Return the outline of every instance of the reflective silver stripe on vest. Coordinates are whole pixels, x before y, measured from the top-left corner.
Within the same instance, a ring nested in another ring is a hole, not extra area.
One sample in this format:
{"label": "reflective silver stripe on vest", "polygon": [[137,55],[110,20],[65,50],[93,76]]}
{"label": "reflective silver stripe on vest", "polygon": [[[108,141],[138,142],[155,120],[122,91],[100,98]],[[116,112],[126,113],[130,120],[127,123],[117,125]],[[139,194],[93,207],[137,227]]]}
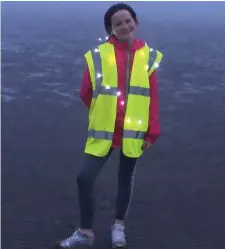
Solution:
{"label": "reflective silver stripe on vest", "polygon": [[146,133],[141,131],[128,130],[124,130],[123,135],[124,138],[128,138],[139,139],[143,139]]}
{"label": "reflective silver stripe on vest", "polygon": [[95,53],[92,53],[94,65],[95,70],[96,84],[96,88],[93,94],[94,99],[96,95],[96,97],[97,97],[100,86],[101,88],[102,80],[102,69],[101,71],[102,67],[101,58],[100,54],[99,49],[95,49],[94,52]]}
{"label": "reflective silver stripe on vest", "polygon": [[157,57],[157,51],[150,48],[149,53],[149,57],[148,70],[150,70],[153,65],[154,64]]}
{"label": "reflective silver stripe on vest", "polygon": [[[88,136],[97,139],[112,140],[113,138],[113,132],[99,131],[89,130],[88,132]],[[123,134],[123,138],[140,139],[144,139],[145,133],[146,132],[140,131],[128,130],[124,130]]]}
{"label": "reflective silver stripe on vest", "polygon": [[113,136],[113,132],[99,131],[89,130],[88,132],[88,136],[91,137],[95,137],[93,138],[97,139],[112,140]]}
{"label": "reflective silver stripe on vest", "polygon": [[97,98],[98,94],[109,95],[116,96],[117,94],[117,87],[111,87],[103,86],[99,86],[97,90],[97,91],[94,92],[93,95],[94,98]]}
{"label": "reflective silver stripe on vest", "polygon": [[129,93],[130,94],[145,96],[149,96],[150,92],[149,94],[149,89],[147,88],[134,86],[130,86]]}
{"label": "reflective silver stripe on vest", "polygon": [[[117,87],[114,87],[100,86],[97,91],[94,92],[93,97],[96,98],[97,98],[98,94],[106,95],[117,96],[117,95],[120,96],[120,94],[118,94]],[[129,94],[136,95],[145,96],[149,96],[149,89],[147,88],[134,86],[130,86],[129,93]]]}

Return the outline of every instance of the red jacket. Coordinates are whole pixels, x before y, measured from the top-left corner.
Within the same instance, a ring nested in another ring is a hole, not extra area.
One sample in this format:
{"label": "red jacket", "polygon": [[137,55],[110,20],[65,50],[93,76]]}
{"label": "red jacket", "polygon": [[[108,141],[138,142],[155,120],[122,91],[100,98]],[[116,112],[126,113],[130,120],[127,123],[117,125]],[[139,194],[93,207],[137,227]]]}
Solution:
{"label": "red jacket", "polygon": [[[128,45],[124,43],[119,43],[116,38],[112,37],[109,42],[115,45],[115,53],[117,65],[118,79],[118,89],[121,93],[120,97],[118,97],[117,110],[117,115],[116,119],[115,128],[112,147],[116,148],[120,148],[121,146],[123,130],[123,126],[125,115],[125,106],[118,103],[122,101],[126,102],[124,97],[126,90],[126,66],[127,52],[126,50]],[[149,127],[145,139],[153,144],[160,135],[160,128],[158,110],[158,86],[157,73],[154,71],[149,78],[149,84],[151,85],[149,94],[151,98],[150,110],[150,114]],[[81,86],[80,97],[84,104],[89,108],[91,103],[92,97],[92,85],[91,81],[88,67],[87,66],[83,74],[83,78]],[[130,73],[132,67],[134,55],[135,51],[143,47],[146,44],[142,41],[135,39],[131,45],[130,68]]]}

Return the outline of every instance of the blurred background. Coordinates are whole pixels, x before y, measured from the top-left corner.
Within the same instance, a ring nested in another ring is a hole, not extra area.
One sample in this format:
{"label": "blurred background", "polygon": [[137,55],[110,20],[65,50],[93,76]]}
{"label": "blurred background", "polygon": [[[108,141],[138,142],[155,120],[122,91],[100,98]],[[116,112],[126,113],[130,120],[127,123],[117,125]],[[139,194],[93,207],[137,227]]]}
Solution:
{"label": "blurred background", "polygon": [[[79,99],[79,91],[84,64],[83,53],[99,44],[97,38],[105,36],[103,17],[106,10],[113,2],[1,2],[1,66],[2,186],[2,249],[49,249],[55,241],[71,234],[78,224],[79,214],[77,196],[76,176],[81,165],[87,130],[87,111]],[[126,2],[135,8],[140,24],[138,28],[137,37],[146,41],[150,46],[163,52],[164,59],[159,71],[160,118],[162,134],[153,148],[142,157],[138,164],[134,194],[127,225],[130,248],[151,249],[224,249],[225,210],[225,61],[224,2]],[[95,230],[98,235],[96,248],[102,248],[107,245],[109,226],[114,214],[114,200],[116,191],[118,152],[114,152],[96,183],[96,201]]]}

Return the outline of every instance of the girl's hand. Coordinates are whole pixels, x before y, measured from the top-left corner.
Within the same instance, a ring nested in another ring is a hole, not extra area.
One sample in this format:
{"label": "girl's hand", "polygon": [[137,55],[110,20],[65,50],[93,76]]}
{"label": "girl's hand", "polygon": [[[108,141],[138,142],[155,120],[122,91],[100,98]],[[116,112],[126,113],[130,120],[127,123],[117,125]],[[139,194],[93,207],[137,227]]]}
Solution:
{"label": "girl's hand", "polygon": [[142,146],[142,150],[144,150],[148,149],[152,147],[152,143],[148,141],[144,141],[143,145]]}

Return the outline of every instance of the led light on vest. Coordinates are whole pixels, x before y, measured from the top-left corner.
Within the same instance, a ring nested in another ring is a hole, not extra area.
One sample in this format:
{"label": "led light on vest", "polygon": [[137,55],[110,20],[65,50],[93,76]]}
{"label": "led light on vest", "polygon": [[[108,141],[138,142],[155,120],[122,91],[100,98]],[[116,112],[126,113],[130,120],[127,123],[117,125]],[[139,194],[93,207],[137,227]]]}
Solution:
{"label": "led light on vest", "polygon": [[131,122],[130,118],[127,118],[127,123],[131,123]]}
{"label": "led light on vest", "polygon": [[142,124],[142,120],[138,120],[138,124],[142,125],[140,124]]}
{"label": "led light on vest", "polygon": [[96,48],[95,47],[94,52],[98,53],[96,52],[98,52],[100,51]]}
{"label": "led light on vest", "polygon": [[106,35],[105,40],[108,40],[109,37],[107,36]]}
{"label": "led light on vest", "polygon": [[105,89],[110,89],[110,86],[105,86]]}
{"label": "led light on vest", "polygon": [[102,41],[102,38],[98,38],[99,41]]}
{"label": "led light on vest", "polygon": [[150,52],[154,51],[154,49],[150,48]]}
{"label": "led light on vest", "polygon": [[97,78],[101,78],[99,77],[103,76],[99,73],[97,73]]}
{"label": "led light on vest", "polygon": [[123,107],[125,103],[124,102],[124,101],[121,101],[120,103]]}
{"label": "led light on vest", "polygon": [[119,90],[117,93],[117,96],[121,96],[121,92]]}
{"label": "led light on vest", "polygon": [[157,69],[159,66],[159,64],[155,62],[154,64]]}

